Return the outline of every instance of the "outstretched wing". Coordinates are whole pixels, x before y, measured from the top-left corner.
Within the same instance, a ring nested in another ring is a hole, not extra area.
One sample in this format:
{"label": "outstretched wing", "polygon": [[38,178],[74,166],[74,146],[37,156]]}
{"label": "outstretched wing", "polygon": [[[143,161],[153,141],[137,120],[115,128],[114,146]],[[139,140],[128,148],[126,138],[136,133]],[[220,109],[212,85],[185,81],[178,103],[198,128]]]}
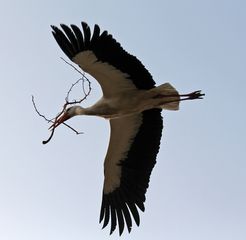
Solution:
{"label": "outstretched wing", "polygon": [[106,31],[100,33],[100,29],[98,25],[94,25],[94,30],[91,37],[91,31],[88,25],[84,22],[82,22],[83,34],[78,26],[72,25],[69,27],[61,23],[62,30],[52,25],[52,32],[57,42],[63,51],[71,60],[77,64],[86,72],[93,76],[100,84],[105,97],[113,97],[114,95],[118,95],[125,91],[138,88],[139,89],[149,89],[154,87],[155,83],[150,74],[136,57],[127,53],[115,39]]}
{"label": "outstretched wing", "polygon": [[162,124],[161,110],[157,109],[152,109],[141,113],[125,117],[110,120],[111,132],[110,141],[104,165],[104,172],[105,176],[104,185],[100,218],[100,222],[103,221],[103,228],[111,222],[111,234],[115,229],[118,224],[120,236],[122,234],[125,224],[130,232],[132,227],[132,216],[138,226],[140,222],[138,208],[143,211],[144,211],[145,194],[149,184],[151,172],[156,162],[156,158],[159,148],[163,125]]}

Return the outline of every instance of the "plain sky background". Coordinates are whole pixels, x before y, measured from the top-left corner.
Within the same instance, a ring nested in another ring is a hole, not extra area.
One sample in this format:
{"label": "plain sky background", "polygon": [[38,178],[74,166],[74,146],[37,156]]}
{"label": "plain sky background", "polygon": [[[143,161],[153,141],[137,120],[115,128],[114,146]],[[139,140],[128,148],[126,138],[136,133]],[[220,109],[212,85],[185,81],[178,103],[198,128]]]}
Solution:
{"label": "plain sky background", "polygon": [[[246,116],[245,112],[246,66],[246,2],[242,0],[205,0],[135,1],[131,0],[117,1],[72,0],[68,1],[26,1],[0,0],[0,73],[1,89],[0,94],[1,108],[0,141],[0,240],[44,240],[119,239],[117,231],[109,238],[109,229],[102,230],[98,223],[103,181],[103,162],[108,143],[109,133],[109,125],[105,120],[94,117],[80,117],[70,120],[71,125],[86,134],[77,136],[66,127],[60,126],[50,144],[42,145],[42,141],[48,138],[48,124],[36,114],[30,101],[33,93],[40,111],[50,117],[56,114],[64,102],[64,98],[68,89],[80,76],[59,58],[65,57],[52,36],[50,26],[62,23],[79,25],[82,20],[92,26],[96,23],[113,34],[126,50],[139,58],[150,72],[158,85],[169,81],[181,92],[186,93],[201,88],[206,94],[205,100],[181,103],[181,109],[177,112],[163,112],[165,126],[160,150],[147,194],[146,211],[141,217],[141,224],[139,228],[135,225],[130,236],[126,231],[120,239],[193,240],[242,240],[246,239]],[[92,93],[83,106],[89,106],[101,96],[101,90],[92,78]]]}

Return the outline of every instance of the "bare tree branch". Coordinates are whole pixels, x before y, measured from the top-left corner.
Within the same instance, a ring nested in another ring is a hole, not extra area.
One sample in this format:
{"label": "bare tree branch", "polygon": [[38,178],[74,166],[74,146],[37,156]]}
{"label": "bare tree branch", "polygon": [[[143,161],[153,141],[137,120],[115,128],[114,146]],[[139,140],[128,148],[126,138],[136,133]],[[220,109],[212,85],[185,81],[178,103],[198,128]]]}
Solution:
{"label": "bare tree branch", "polygon": [[49,137],[47,140],[42,141],[43,144],[47,144],[52,138],[55,130],[55,128],[53,128]]}
{"label": "bare tree branch", "polygon": [[[33,94],[32,96],[32,103],[36,112],[39,116],[43,118],[49,123],[55,123],[59,116],[61,116],[61,115],[65,110],[65,108],[63,108],[63,112],[62,110],[56,117],[52,119],[48,119],[47,117],[40,113],[40,112],[37,108],[34,98]],[[61,123],[70,129],[78,135],[81,134],[83,134],[83,132],[80,132],[76,130],[72,127],[66,123],[65,122]],[[46,140],[45,140],[41,143],[45,144],[49,142],[53,136],[55,128],[53,128],[52,127],[50,137]]]}
{"label": "bare tree branch", "polygon": [[52,122],[52,119],[50,119],[46,118],[43,114],[41,114],[37,108],[36,104],[35,103],[34,97],[32,94],[32,103],[34,107],[35,110],[39,116],[43,118],[48,122],[50,122],[48,123]]}
{"label": "bare tree branch", "polygon": [[[81,75],[85,77],[86,78],[85,74],[83,73],[79,70],[72,64],[67,61],[62,57],[60,57],[64,62],[70,66]],[[89,80],[88,79],[88,81],[89,81]]]}
{"label": "bare tree branch", "polygon": [[[68,62],[63,58],[61,56],[61,58],[64,62],[70,66],[81,75],[83,76],[74,83],[71,86],[67,93],[65,100],[68,106],[69,105],[78,104],[85,100],[89,95],[91,91],[91,83],[89,79],[86,76],[84,72],[82,72],[75,67],[75,66]],[[78,100],[75,100],[70,102],[69,100],[69,96],[71,92],[75,85],[76,85],[81,81],[82,83],[82,87],[84,95],[84,97]],[[86,81],[88,85],[88,89],[86,92],[85,83]]]}
{"label": "bare tree branch", "polygon": [[[74,66],[65,60],[66,59],[61,58],[64,62],[70,66],[82,76],[80,79],[79,79],[74,83],[73,83],[69,89],[65,98],[65,102],[63,105],[62,109],[57,115],[57,116],[51,119],[48,119],[45,115],[41,114],[36,105],[33,94],[32,97],[32,103],[35,110],[38,115],[44,119],[49,123],[53,123],[49,129],[51,130],[51,133],[48,139],[42,142],[43,144],[47,144],[52,138],[54,134],[55,128],[56,123],[59,117],[63,114],[64,114],[67,109],[68,106],[81,103],[83,101],[88,97],[91,91],[91,83],[89,79],[85,76],[85,73],[83,73]],[[81,99],[70,101],[69,102],[69,97],[73,89],[80,81],[82,84],[82,91],[84,95]],[[79,132],[69,125],[63,122],[64,125],[69,128],[77,134],[83,134],[83,132]],[[86,88],[85,86],[86,82],[88,86]]]}

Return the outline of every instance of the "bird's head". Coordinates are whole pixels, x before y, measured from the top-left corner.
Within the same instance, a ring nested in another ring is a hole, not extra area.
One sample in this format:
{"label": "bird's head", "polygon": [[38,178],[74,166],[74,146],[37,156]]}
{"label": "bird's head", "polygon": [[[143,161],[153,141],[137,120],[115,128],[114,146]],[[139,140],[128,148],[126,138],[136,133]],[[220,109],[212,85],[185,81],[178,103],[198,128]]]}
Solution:
{"label": "bird's head", "polygon": [[73,117],[78,115],[82,115],[83,113],[84,108],[83,108],[80,106],[73,106],[65,110],[63,114],[60,115],[52,125],[50,128],[50,129],[53,128],[53,129],[57,127],[64,122]]}

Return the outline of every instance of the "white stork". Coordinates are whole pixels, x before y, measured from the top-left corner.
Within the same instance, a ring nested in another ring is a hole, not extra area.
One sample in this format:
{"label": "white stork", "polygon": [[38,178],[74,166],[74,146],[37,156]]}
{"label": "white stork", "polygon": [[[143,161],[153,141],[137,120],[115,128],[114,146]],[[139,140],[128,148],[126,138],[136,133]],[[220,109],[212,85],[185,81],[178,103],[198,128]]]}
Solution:
{"label": "white stork", "polygon": [[54,128],[73,116],[80,115],[93,115],[109,119],[111,130],[109,145],[104,164],[104,181],[101,210],[100,215],[100,222],[103,221],[103,229],[111,221],[111,226],[110,235],[118,225],[120,236],[126,224],[129,233],[132,228],[132,216],[138,226],[140,222],[138,209],[144,211],[145,196],[149,183],[151,172],[156,162],[156,157],[159,149],[163,126],[161,113],[162,109],[174,110],[178,110],[180,101],[182,100],[202,98],[201,91],[196,91],[189,94],[180,95],[168,82],[155,88],[155,83],[150,74],[136,57],[127,53],[115,39],[106,30],[101,33],[98,25],[94,25],[94,30],[92,36],[90,29],[86,23],[82,22],[83,33],[76,25],[67,26],[61,23],[61,30],[55,26],[51,26],[54,37],[61,48],[71,61],[79,65],[81,69],[93,76],[99,83],[102,89],[103,95],[101,99],[91,107],[85,108],[78,106],[71,107],[51,126]]}

